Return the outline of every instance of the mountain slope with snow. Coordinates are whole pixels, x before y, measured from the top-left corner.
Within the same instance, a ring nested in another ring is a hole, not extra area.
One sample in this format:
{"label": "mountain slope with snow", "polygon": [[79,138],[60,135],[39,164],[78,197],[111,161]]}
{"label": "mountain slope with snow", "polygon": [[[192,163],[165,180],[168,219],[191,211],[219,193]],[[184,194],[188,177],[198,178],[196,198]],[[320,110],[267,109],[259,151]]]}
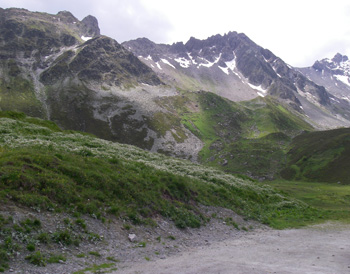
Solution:
{"label": "mountain slope with snow", "polygon": [[339,101],[344,100],[350,103],[350,61],[347,56],[337,53],[332,59],[326,58],[320,61],[316,61],[312,67],[300,68],[297,69],[304,74],[310,79],[316,83],[325,87],[335,98],[330,98]]}
{"label": "mountain slope with snow", "polygon": [[203,90],[210,91],[233,101],[244,101],[253,99],[259,96],[263,97],[270,95],[278,98],[281,102],[289,104],[292,109],[296,110],[317,127],[324,128],[343,126],[350,126],[350,108],[342,103],[332,99],[332,95],[322,86],[316,84],[301,73],[284,62],[270,51],[259,46],[252,41],[244,34],[235,32],[230,32],[222,36],[216,35],[204,40],[200,40],[192,37],[185,45],[181,42],[170,45],[157,44],[145,38],[124,42],[123,46],[134,53],[139,59],[153,69],[162,80],[170,85],[193,91]]}

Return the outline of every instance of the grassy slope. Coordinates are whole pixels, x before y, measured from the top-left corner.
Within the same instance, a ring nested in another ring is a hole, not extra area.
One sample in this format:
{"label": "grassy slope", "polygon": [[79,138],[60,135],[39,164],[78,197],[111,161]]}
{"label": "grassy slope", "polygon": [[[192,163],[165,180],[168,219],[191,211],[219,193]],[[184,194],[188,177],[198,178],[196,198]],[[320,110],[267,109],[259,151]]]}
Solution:
{"label": "grassy slope", "polygon": [[[19,75],[19,69],[13,60],[7,62],[3,61],[0,62],[0,66],[6,68],[8,65],[9,75],[6,79],[2,78],[0,80],[0,110],[7,111],[5,110],[19,111],[27,113],[29,115],[43,118],[47,116],[46,115],[40,101],[36,97],[34,89],[33,84]],[[11,67],[16,69],[16,73],[11,73]]]}
{"label": "grassy slope", "polygon": [[[191,98],[190,101],[198,101],[198,111],[179,111],[183,124],[204,142],[204,146],[200,154],[202,163],[233,173],[244,174],[258,178],[272,178],[282,168],[285,161],[285,154],[287,147],[291,140],[291,137],[305,130],[312,130],[312,127],[296,115],[289,111],[276,101],[271,98],[258,98],[247,102],[235,103],[218,96],[212,93],[202,92],[195,95],[196,98]],[[193,97],[195,96],[186,94],[184,96],[189,96]]]}
{"label": "grassy slope", "polygon": [[266,182],[270,185],[297,199],[305,202],[308,204],[325,212],[326,218],[332,220],[340,220],[349,222],[350,210],[350,186],[346,185],[327,183],[314,182],[296,181],[285,181],[277,180],[279,181]]}
{"label": "grassy slope", "polygon": [[113,143],[77,133],[62,132],[52,123],[16,115],[16,119],[0,118],[0,141],[1,147],[0,188],[2,203],[12,201],[29,207],[60,210],[71,212],[78,211],[83,213],[94,214],[100,218],[107,218],[111,214],[132,220],[137,223],[150,222],[153,216],[160,215],[170,218],[180,227],[195,227],[205,222],[198,207],[199,204],[227,207],[249,218],[253,218],[276,227],[294,225],[296,220],[301,223],[314,219],[315,211],[304,204],[287,198],[269,187],[263,186],[249,180],[244,180],[222,172],[185,161],[150,153],[132,146]]}
{"label": "grassy slope", "polygon": [[350,171],[348,167],[350,160],[350,129],[347,128],[317,132],[310,132],[302,134],[293,139],[288,154],[288,165],[286,169],[282,171],[282,176],[287,179],[291,179],[323,182],[347,184],[350,184]]}

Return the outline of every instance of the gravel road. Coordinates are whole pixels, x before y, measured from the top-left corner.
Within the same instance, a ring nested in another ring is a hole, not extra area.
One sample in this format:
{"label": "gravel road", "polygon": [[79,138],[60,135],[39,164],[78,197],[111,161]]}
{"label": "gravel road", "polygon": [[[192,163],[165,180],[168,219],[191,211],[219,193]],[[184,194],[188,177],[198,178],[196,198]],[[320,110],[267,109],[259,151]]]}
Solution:
{"label": "gravel road", "polygon": [[331,274],[343,274],[350,273],[350,225],[334,223],[328,223],[301,229],[277,230],[256,230],[233,239],[215,243],[209,246],[203,246],[194,248],[174,256],[147,262],[137,263],[114,272],[116,274],[133,274],[140,273],[145,274],[150,273],[154,274],[171,273],[193,274],[197,273],[244,274],[301,274],[314,274],[318,273]]}

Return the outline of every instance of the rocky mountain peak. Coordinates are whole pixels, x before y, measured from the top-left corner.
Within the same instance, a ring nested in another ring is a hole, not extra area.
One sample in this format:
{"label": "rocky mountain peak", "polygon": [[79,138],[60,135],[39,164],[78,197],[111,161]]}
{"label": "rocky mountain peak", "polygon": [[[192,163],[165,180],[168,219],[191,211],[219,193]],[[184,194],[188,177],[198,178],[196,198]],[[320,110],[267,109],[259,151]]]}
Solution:
{"label": "rocky mountain peak", "polygon": [[98,20],[93,16],[89,15],[85,17],[81,22],[83,24],[83,28],[86,33],[86,36],[93,37],[98,36],[100,35],[100,31],[98,23]]}
{"label": "rocky mountain peak", "polygon": [[320,61],[316,61],[312,67],[316,70],[321,70],[319,71],[325,70],[332,73],[333,74],[344,74],[344,68],[346,71],[346,67],[349,67],[349,60],[347,56],[339,53],[338,53],[331,59],[327,58],[323,59]]}
{"label": "rocky mountain peak", "polygon": [[338,64],[340,64],[341,62],[345,62],[349,59],[348,58],[346,55],[342,55],[339,53],[337,53],[332,59],[332,61]]}
{"label": "rocky mountain peak", "polygon": [[71,12],[67,11],[61,11],[57,13],[57,15],[63,22],[72,24],[73,23],[79,21]]}

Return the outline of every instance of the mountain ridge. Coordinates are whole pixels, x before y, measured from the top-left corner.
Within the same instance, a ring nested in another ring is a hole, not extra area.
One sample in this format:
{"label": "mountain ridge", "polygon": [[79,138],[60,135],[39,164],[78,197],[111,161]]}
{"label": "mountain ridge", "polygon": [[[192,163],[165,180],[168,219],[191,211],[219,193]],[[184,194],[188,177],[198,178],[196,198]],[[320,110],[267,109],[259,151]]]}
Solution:
{"label": "mountain ridge", "polygon": [[[227,171],[235,159],[228,155],[229,144],[242,138],[248,142],[253,142],[269,134],[282,133],[292,137],[305,130],[350,125],[349,121],[345,118],[349,111],[346,106],[333,100],[331,95],[322,87],[315,84],[268,50],[257,45],[244,34],[233,32],[223,35],[214,35],[202,41],[193,37],[186,43],[156,44],[145,37],[122,44],[100,33],[96,17],[88,16],[81,21],[66,11],[53,15],[18,9],[0,10],[3,16],[0,23],[0,53],[2,57],[0,64],[1,77],[0,86],[0,109],[22,111],[33,116],[50,119],[63,128],[89,132],[105,139],[134,145],[152,151],[196,161],[208,161],[222,168],[226,165]],[[270,174],[248,174],[261,178],[274,176]],[[224,109],[231,113],[232,117],[220,112]],[[298,125],[289,131],[285,125]],[[260,113],[267,121],[263,121],[255,113]],[[230,101],[222,100],[215,96],[227,97]],[[251,150],[253,156],[258,152]]]}
{"label": "mountain ridge", "polygon": [[[350,125],[348,121],[349,115],[349,106],[335,100],[331,100],[334,96],[323,87],[316,84],[306,77],[298,70],[288,65],[270,51],[262,48],[249,39],[244,33],[230,32],[222,36],[218,34],[202,40],[191,37],[187,43],[180,42],[169,45],[155,43],[146,38],[137,39],[122,43],[125,47],[133,52],[142,61],[153,69],[166,83],[180,86],[184,89],[197,90],[207,90],[234,101],[249,100],[261,96],[271,95],[289,104],[293,109],[310,117],[316,127],[324,127],[337,125],[341,126]],[[322,124],[322,119],[331,121]]]}
{"label": "mountain ridge", "polygon": [[[339,100],[344,100],[350,102],[350,62],[347,56],[337,53],[332,59],[328,58],[325,58],[319,61],[315,61],[315,62],[311,67],[301,68],[297,69],[303,73],[312,80],[319,84],[324,86]],[[332,99],[335,100],[335,98]]]}

